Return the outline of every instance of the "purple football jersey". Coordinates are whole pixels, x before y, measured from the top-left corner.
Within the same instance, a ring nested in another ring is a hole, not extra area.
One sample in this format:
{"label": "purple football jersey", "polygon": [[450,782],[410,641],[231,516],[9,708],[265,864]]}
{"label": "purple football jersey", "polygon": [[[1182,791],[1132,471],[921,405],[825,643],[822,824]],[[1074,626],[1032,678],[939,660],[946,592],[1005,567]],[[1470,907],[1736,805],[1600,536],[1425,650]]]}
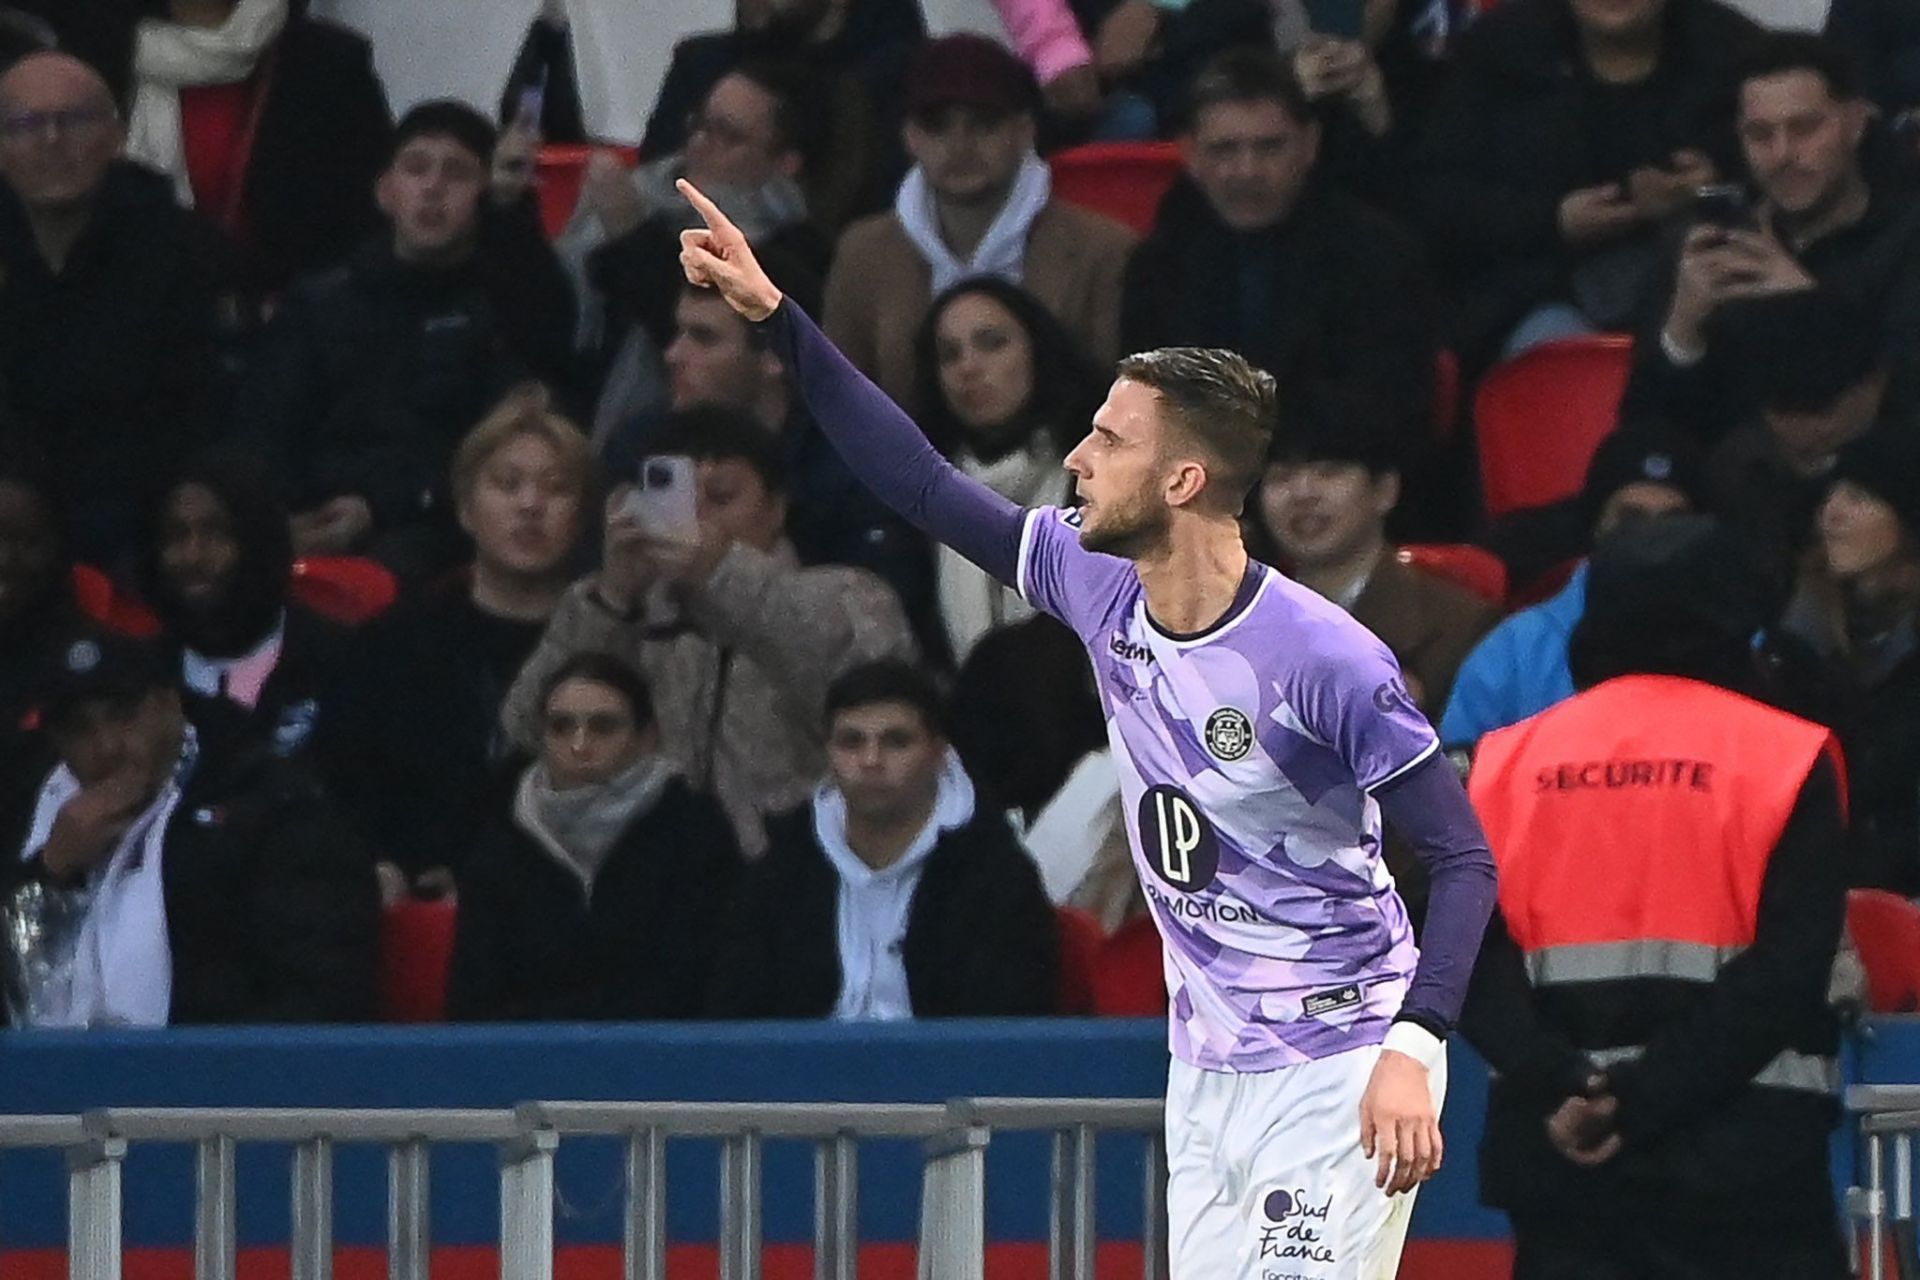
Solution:
{"label": "purple football jersey", "polygon": [[1199,1069],[1260,1072],[1379,1043],[1401,1005],[1418,959],[1407,914],[1382,857],[1380,812],[1369,793],[1438,751],[1437,736],[1407,695],[1398,665],[1384,644],[1332,602],[1256,563],[1226,616],[1202,635],[1176,638],[1148,618],[1143,589],[1131,562],[1082,549],[1074,512],[1041,507],[1027,514],[1019,555],[1018,587],[1027,600],[1068,624],[1088,647],[1104,706],[1135,864],[1163,939],[1173,1055]]}

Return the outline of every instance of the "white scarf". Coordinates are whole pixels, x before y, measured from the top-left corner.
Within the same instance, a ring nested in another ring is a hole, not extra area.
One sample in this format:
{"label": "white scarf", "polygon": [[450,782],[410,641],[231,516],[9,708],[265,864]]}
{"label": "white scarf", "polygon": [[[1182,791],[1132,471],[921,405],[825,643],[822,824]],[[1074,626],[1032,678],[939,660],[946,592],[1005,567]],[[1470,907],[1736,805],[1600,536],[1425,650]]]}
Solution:
{"label": "white scarf", "polygon": [[676,772],[662,756],[645,756],[604,784],[561,791],[553,788],[546,765],[536,764],[525,771],[516,794],[513,813],[515,823],[563,867],[580,879],[590,899],[594,882],[613,848],[634,822],[657,804]]}
{"label": "white scarf", "polygon": [[1028,827],[1023,827],[1018,810],[1009,812],[1023,845],[1038,867],[1049,899],[1056,904],[1066,904],[1090,872],[1098,852],[1117,826],[1121,818],[1119,779],[1111,752],[1103,747],[1083,757]]}
{"label": "white scarf", "polygon": [[126,144],[126,155],[172,178],[179,203],[188,208],[195,203],[187,170],[180,91],[191,86],[236,84],[252,76],[260,60],[281,33],[287,21],[289,0],[240,0],[226,22],[215,28],[192,27],[157,19],[144,20],[138,25],[135,55],[135,88]]}
{"label": "white scarf", "polygon": [[969,260],[961,261],[947,246],[941,233],[935,195],[922,167],[916,164],[903,181],[896,196],[895,212],[907,236],[930,266],[932,292],[935,296],[964,279],[991,275],[1019,285],[1023,281],[1027,243],[1033,222],[1051,198],[1050,168],[1034,154],[1027,154],[1007,198]]}
{"label": "white scarf", "polygon": [[[937,581],[941,613],[956,664],[964,660],[981,638],[994,629],[1022,621],[1035,611],[1016,591],[1006,587],[959,554],[944,545],[938,548]],[[1023,507],[1065,505],[1071,493],[1071,477],[1052,448],[1038,439],[1032,445],[987,464],[962,454],[954,460],[963,472]]]}
{"label": "white scarf", "polygon": [[[39,957],[48,962],[42,980],[27,983],[30,1026],[58,1028],[117,1026],[158,1027],[167,1025],[171,1007],[172,968],[164,890],[163,855],[166,833],[183,796],[182,786],[198,755],[197,737],[189,725],[178,768],[153,801],[133,820],[108,860],[88,876],[82,919],[66,954]],[[72,772],[62,763],[43,782],[21,858],[28,859],[44,847],[61,808],[82,789]]]}
{"label": "white scarf", "polygon": [[911,1019],[913,1015],[903,950],[910,912],[925,864],[943,833],[971,822],[975,807],[975,790],[956,753],[949,750],[932,813],[908,849],[890,867],[876,871],[855,853],[848,842],[845,798],[836,787],[823,783],[813,800],[814,835],[839,877],[836,926],[839,957],[843,976],[842,988],[832,1016],[836,1021],[890,1021]]}

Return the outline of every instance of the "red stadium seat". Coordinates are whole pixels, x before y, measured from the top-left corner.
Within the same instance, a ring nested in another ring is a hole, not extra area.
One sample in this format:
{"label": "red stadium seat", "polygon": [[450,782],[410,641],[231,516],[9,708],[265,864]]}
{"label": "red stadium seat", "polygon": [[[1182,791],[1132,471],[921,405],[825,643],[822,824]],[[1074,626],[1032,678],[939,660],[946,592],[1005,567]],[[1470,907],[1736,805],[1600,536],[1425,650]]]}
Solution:
{"label": "red stadium seat", "polygon": [[447,989],[454,942],[457,908],[452,900],[430,901],[406,900],[387,907],[383,917],[380,1004],[381,1021],[393,1023],[445,1022]]}
{"label": "red stadium seat", "polygon": [[1104,943],[1095,972],[1094,1011],[1103,1016],[1164,1016],[1168,1006],[1161,938],[1150,916],[1143,914],[1124,922]]}
{"label": "red stadium seat", "polygon": [[373,619],[393,605],[398,595],[398,584],[392,572],[370,559],[346,556],[313,556],[300,559],[294,565],[290,594],[295,601],[333,621],[349,625],[357,625]]}
{"label": "red stadium seat", "polygon": [[1398,549],[1397,558],[1402,563],[1452,583],[1495,605],[1504,605],[1508,591],[1508,577],[1505,563],[1491,552],[1471,544],[1447,543],[1443,544],[1407,544]]}
{"label": "red stadium seat", "polygon": [[1597,445],[1614,429],[1631,362],[1632,339],[1624,335],[1598,335],[1544,344],[1496,367],[1484,379],[1475,398],[1474,412],[1486,513],[1493,518],[1517,509],[1553,503],[1578,493]]}
{"label": "red stadium seat", "polygon": [[152,637],[160,632],[160,624],[154,614],[138,601],[119,592],[105,573],[91,565],[77,564],[72,569],[73,596],[76,605],[83,615],[110,631],[137,637]]}
{"label": "red stadium seat", "polygon": [[638,162],[638,148],[577,145],[549,145],[541,147],[536,163],[536,188],[543,226],[550,237],[559,235],[570,219],[579,199],[588,162],[596,151],[611,151],[630,169]]}
{"label": "red stadium seat", "polygon": [[1062,201],[1106,215],[1144,236],[1151,227],[1163,197],[1184,170],[1178,146],[1169,142],[1130,142],[1126,143],[1092,143],[1056,152],[1049,160],[1054,195]]}
{"label": "red stadium seat", "polygon": [[1920,906],[1893,892],[1860,888],[1848,894],[1848,926],[1866,971],[1871,1010],[1882,1013],[1920,1013]]}
{"label": "red stadium seat", "polygon": [[1099,923],[1090,913],[1071,906],[1055,906],[1060,946],[1060,983],[1058,1012],[1070,1015],[1088,1015],[1094,1012],[1094,981],[1104,937]]}

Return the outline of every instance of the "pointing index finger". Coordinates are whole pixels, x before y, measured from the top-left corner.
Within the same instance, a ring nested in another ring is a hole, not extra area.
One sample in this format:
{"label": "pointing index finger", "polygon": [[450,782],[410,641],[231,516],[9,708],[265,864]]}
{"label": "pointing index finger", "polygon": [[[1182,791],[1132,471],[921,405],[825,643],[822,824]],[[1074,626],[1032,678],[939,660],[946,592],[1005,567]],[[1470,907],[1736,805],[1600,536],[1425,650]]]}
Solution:
{"label": "pointing index finger", "polygon": [[730,220],[716,205],[684,177],[676,180],[676,187],[703,218],[711,231],[718,232],[736,230]]}

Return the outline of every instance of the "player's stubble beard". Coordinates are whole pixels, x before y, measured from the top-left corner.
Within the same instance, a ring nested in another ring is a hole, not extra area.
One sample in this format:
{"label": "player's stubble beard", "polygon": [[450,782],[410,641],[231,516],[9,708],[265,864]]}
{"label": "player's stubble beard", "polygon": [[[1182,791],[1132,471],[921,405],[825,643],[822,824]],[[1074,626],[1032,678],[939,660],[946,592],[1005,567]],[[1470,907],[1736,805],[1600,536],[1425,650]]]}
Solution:
{"label": "player's stubble beard", "polygon": [[1083,524],[1080,534],[1081,545],[1087,551],[1135,560],[1165,542],[1169,523],[1169,512],[1148,494],[1136,494],[1123,501],[1112,500],[1098,504],[1094,521]]}

